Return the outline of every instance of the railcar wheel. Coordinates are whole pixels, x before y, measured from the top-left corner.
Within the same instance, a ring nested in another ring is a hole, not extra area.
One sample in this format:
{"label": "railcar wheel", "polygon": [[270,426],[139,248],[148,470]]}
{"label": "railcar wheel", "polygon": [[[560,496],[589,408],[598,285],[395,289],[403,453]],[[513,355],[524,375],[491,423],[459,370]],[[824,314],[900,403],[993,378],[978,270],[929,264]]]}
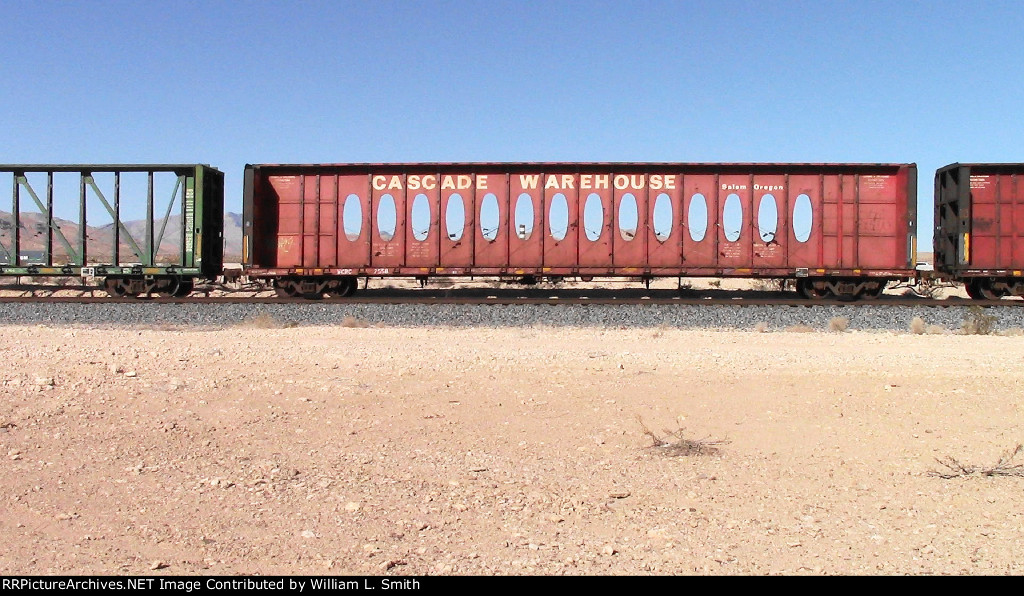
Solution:
{"label": "railcar wheel", "polygon": [[993,288],[991,280],[984,278],[976,278],[965,283],[965,288],[968,294],[972,299],[981,300],[998,300],[1006,294],[1002,291]]}
{"label": "railcar wheel", "polygon": [[865,299],[877,299],[882,295],[887,284],[886,282],[880,282],[877,288],[867,288],[861,293],[861,297]]}
{"label": "railcar wheel", "polygon": [[290,280],[275,280],[273,283],[276,295],[281,298],[296,298],[299,294],[297,284]]}
{"label": "railcar wheel", "polygon": [[964,283],[965,290],[969,297],[973,299],[978,300],[984,299],[980,294],[976,279],[966,279]]}
{"label": "railcar wheel", "polygon": [[156,293],[163,297],[174,297],[179,298],[188,296],[193,289],[194,285],[192,278],[172,278],[165,280],[164,284],[160,286]]}
{"label": "railcar wheel", "polygon": [[797,292],[803,297],[810,300],[821,300],[830,296],[830,292],[825,289],[815,289],[813,280],[806,278],[802,278],[797,281]]}
{"label": "railcar wheel", "polygon": [[357,291],[358,280],[354,277],[347,277],[339,280],[336,286],[328,290],[328,295],[332,297],[343,298],[352,296]]}
{"label": "railcar wheel", "polygon": [[127,289],[121,281],[120,279],[108,277],[104,281],[104,289],[110,297],[123,298],[128,295]]}
{"label": "railcar wheel", "polygon": [[180,298],[187,297],[194,290],[194,280],[190,278],[180,279],[177,288],[173,294],[173,297]]}

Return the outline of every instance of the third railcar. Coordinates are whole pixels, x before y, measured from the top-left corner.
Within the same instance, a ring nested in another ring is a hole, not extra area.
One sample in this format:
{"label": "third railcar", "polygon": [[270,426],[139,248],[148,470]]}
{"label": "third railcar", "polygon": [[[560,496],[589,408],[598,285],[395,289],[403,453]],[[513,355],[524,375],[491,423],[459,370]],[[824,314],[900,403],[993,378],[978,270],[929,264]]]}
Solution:
{"label": "third railcar", "polygon": [[243,212],[243,264],[249,277],[271,281],[282,295],[296,296],[349,295],[360,277],[514,276],[524,280],[571,277],[732,277],[793,279],[804,296],[852,298],[879,294],[888,281],[915,278],[916,165],[910,164],[449,163],[445,164],[350,164],[246,165]]}
{"label": "third railcar", "polygon": [[935,206],[934,267],[939,276],[964,283],[969,296],[978,299],[996,299],[1009,295],[1024,296],[1024,164],[967,164],[955,163],[939,169],[935,177]]}

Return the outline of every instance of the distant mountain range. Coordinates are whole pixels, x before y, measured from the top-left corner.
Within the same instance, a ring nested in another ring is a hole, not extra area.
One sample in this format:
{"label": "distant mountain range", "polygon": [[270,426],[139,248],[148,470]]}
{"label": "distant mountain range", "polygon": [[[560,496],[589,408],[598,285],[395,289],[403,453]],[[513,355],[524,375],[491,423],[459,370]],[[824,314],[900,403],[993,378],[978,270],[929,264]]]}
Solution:
{"label": "distant mountain range", "polygon": [[[20,220],[21,253],[41,253],[45,250],[47,226],[46,218],[39,212],[22,212]],[[237,213],[225,213],[224,242],[225,246],[224,257],[226,262],[237,262],[241,260],[242,244],[242,215]],[[97,260],[108,260],[101,258],[112,254],[114,224],[110,223],[99,227],[88,226],[86,232],[88,254]],[[181,215],[172,215],[167,222],[157,256],[171,258],[180,255]],[[55,228],[61,231],[74,250],[78,251],[79,226],[77,222],[55,218]],[[0,245],[10,250],[13,239],[13,219],[10,212],[0,211]],[[146,233],[146,220],[131,220],[122,223],[140,248],[144,250]],[[123,262],[131,259],[132,249],[122,230],[119,244]],[[55,233],[53,247],[55,260],[60,260],[67,257],[67,250]],[[159,236],[162,219],[154,223],[154,239]],[[1,260],[4,251],[0,250]]]}

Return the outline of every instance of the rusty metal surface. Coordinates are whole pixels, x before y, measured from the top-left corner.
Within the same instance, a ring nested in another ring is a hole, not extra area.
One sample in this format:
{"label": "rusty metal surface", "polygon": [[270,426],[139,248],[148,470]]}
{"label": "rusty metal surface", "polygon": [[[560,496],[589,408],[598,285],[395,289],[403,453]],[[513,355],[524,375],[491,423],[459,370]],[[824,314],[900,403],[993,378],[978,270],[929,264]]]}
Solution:
{"label": "rusty metal surface", "polygon": [[[312,164],[247,166],[255,181],[247,187],[247,227],[253,231],[250,270],[263,275],[308,274],[297,270],[334,269],[355,275],[483,274],[664,276],[685,275],[748,276],[847,275],[912,276],[914,267],[916,167],[912,164],[810,164],[458,163],[454,164]],[[343,226],[345,202],[354,195],[363,217],[357,238],[349,240]],[[798,239],[794,231],[794,210],[801,196],[810,203],[810,237]],[[446,217],[456,194],[465,214],[461,236],[454,240]],[[695,238],[689,229],[694,200],[707,206],[704,236]],[[655,229],[656,207],[662,194],[671,212],[671,230],[659,236]],[[762,236],[758,214],[775,212],[775,231]],[[627,223],[618,220],[635,205],[635,213]],[[742,214],[738,222],[727,214],[727,209]],[[427,216],[430,225],[416,223]]]}
{"label": "rusty metal surface", "polygon": [[1020,276],[1024,265],[1024,164],[952,164],[938,170],[936,174],[936,270],[958,276],[982,275],[1005,276]]}

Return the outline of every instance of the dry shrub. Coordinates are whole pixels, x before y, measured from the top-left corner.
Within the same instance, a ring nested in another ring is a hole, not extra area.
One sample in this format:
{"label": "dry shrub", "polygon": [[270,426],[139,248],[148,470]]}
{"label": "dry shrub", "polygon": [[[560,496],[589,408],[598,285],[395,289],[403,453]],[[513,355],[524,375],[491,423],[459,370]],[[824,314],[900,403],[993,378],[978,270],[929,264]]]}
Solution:
{"label": "dry shrub", "polygon": [[346,316],[341,323],[341,327],[352,328],[367,328],[371,326],[368,322],[362,320],[351,316]]}
{"label": "dry shrub", "polygon": [[935,460],[944,467],[946,471],[931,470],[928,474],[942,478],[948,479],[977,474],[984,476],[1009,476],[1024,477],[1024,464],[1011,464],[1012,460],[1024,450],[1024,445],[1018,444],[1015,449],[1005,451],[994,466],[984,467],[964,464],[950,456]]}
{"label": "dry shrub", "polygon": [[663,430],[664,435],[659,435],[650,430],[643,422],[641,416],[636,416],[644,434],[652,440],[651,448],[656,450],[663,455],[670,456],[715,455],[720,452],[719,445],[729,444],[729,440],[715,440],[706,438],[697,440],[685,438],[683,434],[685,429],[681,426],[675,430]]}
{"label": "dry shrub", "polygon": [[925,321],[920,317],[914,317],[910,324],[910,329],[911,333],[920,335],[925,333],[927,328]]}
{"label": "dry shrub", "polygon": [[1024,329],[1020,328],[1012,328],[1010,329],[1006,329],[999,332],[999,335],[1006,336],[1020,336],[1024,335]]}
{"label": "dry shrub", "polygon": [[970,306],[963,322],[961,329],[962,333],[968,335],[988,335],[995,331],[996,316],[987,314],[985,310],[979,306]]}
{"label": "dry shrub", "polygon": [[810,333],[815,331],[815,329],[808,325],[802,323],[795,325],[791,326],[786,329],[788,332],[803,333]]}
{"label": "dry shrub", "polygon": [[759,322],[755,325],[754,330],[758,333],[766,333],[769,329],[768,324],[764,322]]}
{"label": "dry shrub", "polygon": [[829,322],[829,327],[830,331],[835,332],[844,332],[848,329],[849,325],[849,319],[846,317],[840,317],[831,318]]}
{"label": "dry shrub", "polygon": [[291,322],[283,322],[273,316],[266,313],[262,313],[243,321],[242,326],[251,328],[264,329],[276,329],[297,327],[297,323]]}
{"label": "dry shrub", "polygon": [[933,324],[928,326],[925,331],[928,335],[941,335],[946,333],[946,329],[942,326]]}

